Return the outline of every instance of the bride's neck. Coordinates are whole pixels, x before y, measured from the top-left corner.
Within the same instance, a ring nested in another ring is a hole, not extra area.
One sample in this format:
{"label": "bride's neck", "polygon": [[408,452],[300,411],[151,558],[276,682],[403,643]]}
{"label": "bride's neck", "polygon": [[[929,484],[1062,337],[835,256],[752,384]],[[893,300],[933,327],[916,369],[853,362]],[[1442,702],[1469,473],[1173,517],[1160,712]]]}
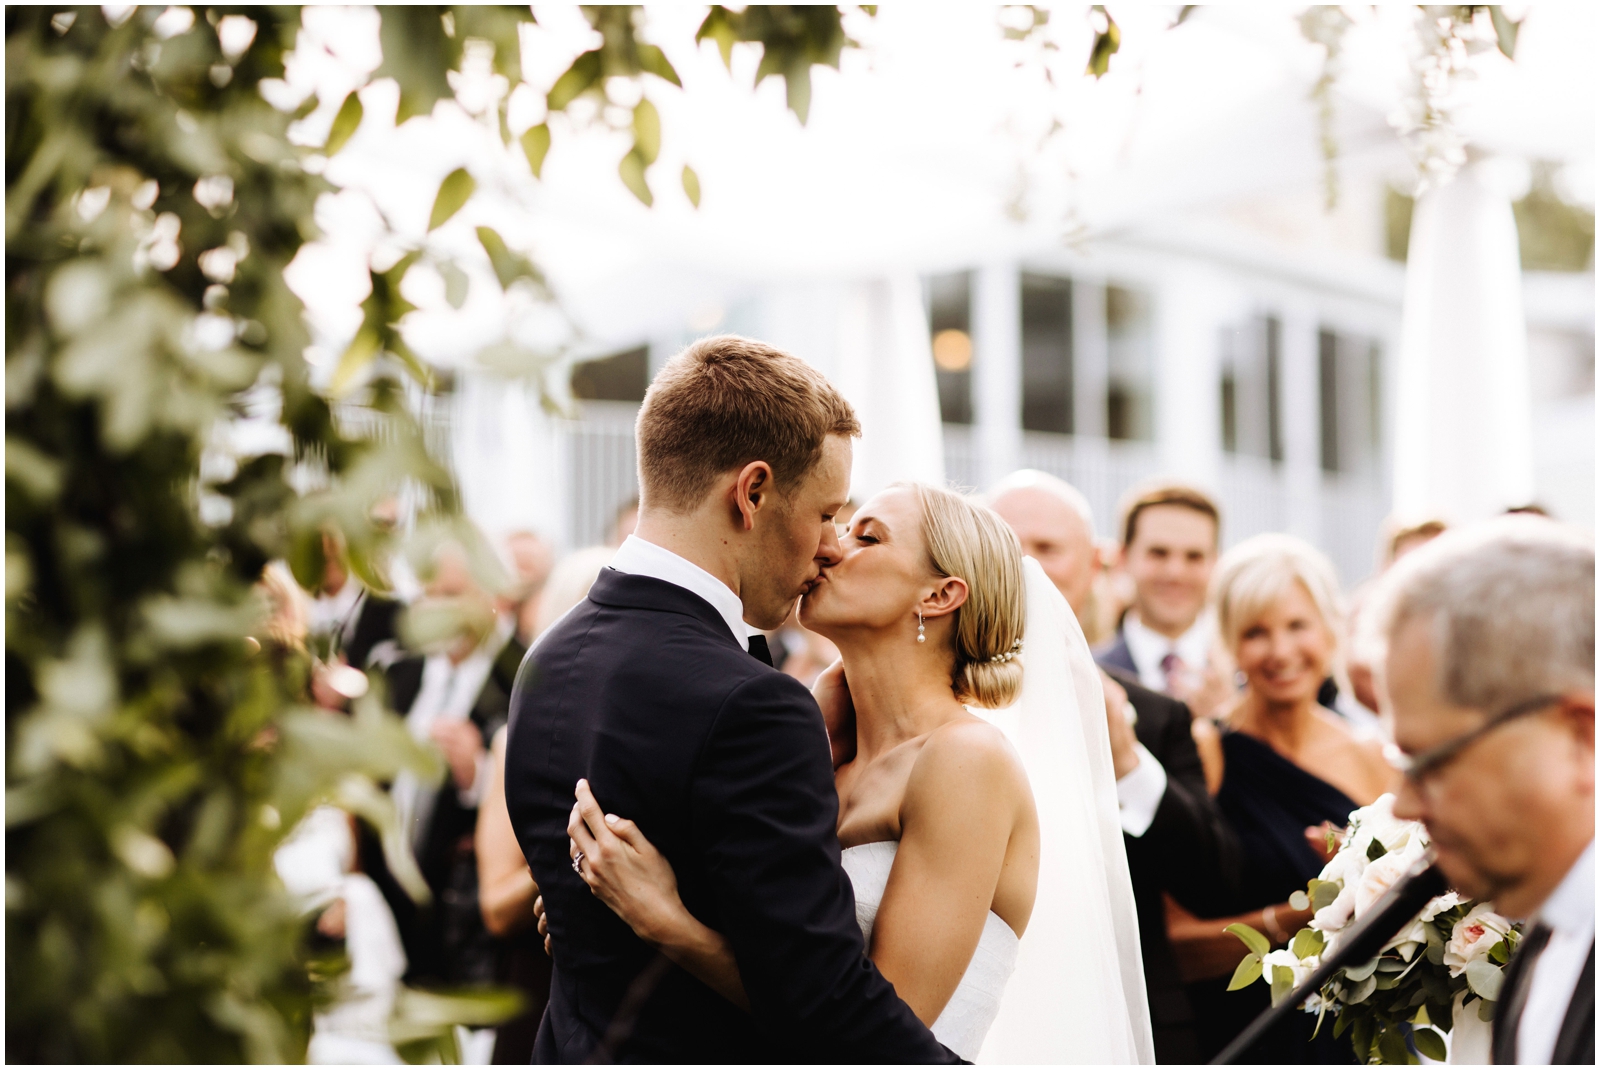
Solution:
{"label": "bride's neck", "polygon": [[856,715],[858,757],[869,760],[906,741],[927,733],[961,714],[963,708],[951,689],[952,653],[931,634],[924,645],[902,636],[843,636],[837,641]]}

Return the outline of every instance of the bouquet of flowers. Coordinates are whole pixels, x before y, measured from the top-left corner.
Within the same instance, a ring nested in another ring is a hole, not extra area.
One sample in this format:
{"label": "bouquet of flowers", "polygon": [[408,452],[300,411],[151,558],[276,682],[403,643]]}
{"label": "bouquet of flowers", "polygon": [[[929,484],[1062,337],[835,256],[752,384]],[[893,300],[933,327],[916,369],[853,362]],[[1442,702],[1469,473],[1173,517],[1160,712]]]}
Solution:
{"label": "bouquet of flowers", "polygon": [[[1448,892],[1431,900],[1413,923],[1390,940],[1375,959],[1340,970],[1302,1006],[1318,1016],[1318,1030],[1331,1010],[1335,1037],[1349,1034],[1357,1057],[1364,1063],[1416,1063],[1416,1053],[1442,1061],[1447,1055],[1443,1034],[1450,1033],[1457,1014],[1469,1011],[1485,1022],[1491,1020],[1504,969],[1519,939],[1519,928],[1484,904]],[[1429,844],[1423,824],[1394,817],[1392,795],[1384,795],[1367,807],[1353,811],[1339,847],[1318,878],[1290,900],[1297,909],[1316,909],[1309,927],[1299,931],[1285,948],[1272,951],[1265,935],[1242,923],[1227,927],[1249,948],[1229,984],[1230,992],[1260,980],[1271,985],[1274,1004],[1282,1000],[1317,968],[1324,953],[1331,952],[1358,919],[1422,858]]]}

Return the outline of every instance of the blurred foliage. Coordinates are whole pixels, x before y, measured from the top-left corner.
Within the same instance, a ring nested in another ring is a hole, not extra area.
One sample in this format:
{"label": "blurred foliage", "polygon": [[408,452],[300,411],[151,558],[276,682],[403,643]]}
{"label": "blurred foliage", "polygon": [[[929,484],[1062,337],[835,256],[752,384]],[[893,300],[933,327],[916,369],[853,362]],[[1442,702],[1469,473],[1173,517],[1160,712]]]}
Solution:
{"label": "blurred foliage", "polygon": [[[330,801],[380,828],[395,876],[424,895],[380,785],[403,768],[441,777],[438,756],[417,746],[374,688],[347,719],[306,707],[306,657],[263,642],[266,602],[252,589],[267,561],[282,557],[307,586],[322,575],[325,530],[341,536],[352,570],[373,589],[387,589],[383,563],[400,549],[391,511],[398,496],[416,505],[405,550],[414,561],[462,529],[451,474],[428,450],[417,402],[440,382],[403,341],[401,280],[420,261],[438,268],[452,306],[465,300],[466,275],[450,260],[412,239],[396,263],[372,266],[362,322],[325,387],[313,385],[301,301],[284,285],[283,270],[315,233],[313,204],[329,187],[309,159],[341,151],[367,117],[355,93],[341,103],[325,146],[294,146],[288,128],[318,103],[280,111],[262,98],[263,81],[282,78],[301,25],[298,7],[10,7],[6,8],[6,816],[7,1056],[14,1061],[282,1062],[303,1060],[312,1010],[338,980],[339,963],[311,951],[309,923],[273,873],[273,850],[312,806]],[[534,19],[529,7],[382,7],[382,65],[373,75],[399,84],[398,122],[433,111],[474,41],[492,46],[494,70],[514,85],[522,81],[520,38]],[[797,116],[806,117],[811,64],[835,65],[846,40],[838,8],[713,8],[698,36],[761,49],[757,80],[778,73]],[[639,37],[636,6],[584,9],[603,41],[558,78],[546,104],[558,112],[587,94],[604,105],[621,80],[680,83],[660,47]],[[403,992],[393,1033],[408,1058],[453,1057],[452,1024],[498,1021],[511,1004]],[[634,139],[620,174],[644,202],[663,134],[655,107],[637,95],[626,124]],[[487,226],[475,230],[502,288],[545,285],[535,266]],[[552,144],[547,123],[513,138],[500,102],[499,130],[537,176]],[[447,177],[435,199],[430,231],[470,201],[477,181],[464,169]],[[542,359],[504,342],[481,355],[486,367],[526,376]],[[700,181],[686,166],[681,185],[697,204]]]}
{"label": "blurred foliage", "polygon": [[[1559,166],[1549,162],[1535,162],[1532,166],[1532,178],[1528,193],[1512,205],[1517,226],[1522,269],[1527,270],[1579,272],[1594,270],[1595,215],[1591,209],[1565,201],[1556,190],[1555,175]],[[1386,252],[1390,259],[1406,261],[1415,202],[1413,198],[1392,188],[1387,189],[1385,202]]]}

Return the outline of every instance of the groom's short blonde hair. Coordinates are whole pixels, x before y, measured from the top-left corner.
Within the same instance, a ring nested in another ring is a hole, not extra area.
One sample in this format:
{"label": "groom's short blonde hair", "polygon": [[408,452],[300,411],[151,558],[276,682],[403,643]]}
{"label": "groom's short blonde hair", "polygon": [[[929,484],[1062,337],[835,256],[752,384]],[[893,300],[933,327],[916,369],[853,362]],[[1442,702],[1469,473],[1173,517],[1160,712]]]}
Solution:
{"label": "groom's short blonde hair", "polygon": [[642,508],[663,508],[679,514],[693,511],[717,477],[755,461],[767,461],[779,488],[788,491],[819,462],[827,435],[859,436],[861,428],[850,405],[828,380],[804,361],[764,343],[731,334],[700,339],[667,362],[651,385],[639,413],[636,430]]}

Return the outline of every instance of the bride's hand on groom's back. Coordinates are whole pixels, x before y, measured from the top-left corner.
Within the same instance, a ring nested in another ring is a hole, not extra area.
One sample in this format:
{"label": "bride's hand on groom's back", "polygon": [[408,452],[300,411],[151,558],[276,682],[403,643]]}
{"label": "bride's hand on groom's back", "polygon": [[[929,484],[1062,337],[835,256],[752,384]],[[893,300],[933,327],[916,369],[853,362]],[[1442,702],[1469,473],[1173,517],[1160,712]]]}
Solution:
{"label": "bride's hand on groom's back", "polygon": [[570,853],[576,870],[594,894],[628,924],[640,938],[657,945],[668,942],[687,913],[680,899],[672,865],[631,821],[603,811],[585,780],[578,780],[575,791],[576,802],[569,820]]}
{"label": "bride's hand on groom's back", "polygon": [[812,689],[813,696],[821,710],[831,749],[833,767],[837,769],[854,758],[856,751],[856,716],[841,660],[836,660],[819,675]]}

